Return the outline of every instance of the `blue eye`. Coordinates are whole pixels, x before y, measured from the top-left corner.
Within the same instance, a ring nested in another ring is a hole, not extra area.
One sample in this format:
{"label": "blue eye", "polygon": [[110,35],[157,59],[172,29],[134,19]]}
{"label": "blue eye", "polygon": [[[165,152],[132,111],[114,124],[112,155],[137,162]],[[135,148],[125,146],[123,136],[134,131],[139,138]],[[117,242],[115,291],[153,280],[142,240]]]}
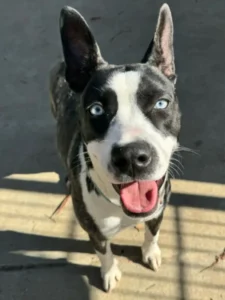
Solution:
{"label": "blue eye", "polygon": [[104,114],[104,110],[101,104],[93,104],[90,108],[89,110],[91,115],[94,116],[100,116]]}
{"label": "blue eye", "polygon": [[157,101],[154,107],[156,109],[164,109],[168,106],[169,102],[167,100],[161,99],[158,101]]}

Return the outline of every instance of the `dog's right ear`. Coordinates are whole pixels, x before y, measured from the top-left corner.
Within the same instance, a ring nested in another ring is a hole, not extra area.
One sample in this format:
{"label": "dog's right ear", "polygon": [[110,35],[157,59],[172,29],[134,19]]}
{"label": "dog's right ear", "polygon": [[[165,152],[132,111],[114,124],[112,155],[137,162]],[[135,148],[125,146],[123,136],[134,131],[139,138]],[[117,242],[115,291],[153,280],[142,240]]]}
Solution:
{"label": "dog's right ear", "polygon": [[86,22],[82,16],[74,9],[70,7],[66,6],[61,10],[60,19],[60,28],[61,38],[64,56],[66,67],[66,79],[71,89],[78,93],[82,92],[86,86],[90,79],[92,75],[97,69],[104,61],[101,56],[100,51],[96,42]]}
{"label": "dog's right ear", "polygon": [[168,5],[164,4],[161,8],[159,14],[157,25],[154,37],[147,50],[143,59],[142,58],[142,63],[148,63],[156,67],[168,78],[174,83],[176,82],[175,62],[174,58],[173,37],[174,33],[172,16],[171,11]]}

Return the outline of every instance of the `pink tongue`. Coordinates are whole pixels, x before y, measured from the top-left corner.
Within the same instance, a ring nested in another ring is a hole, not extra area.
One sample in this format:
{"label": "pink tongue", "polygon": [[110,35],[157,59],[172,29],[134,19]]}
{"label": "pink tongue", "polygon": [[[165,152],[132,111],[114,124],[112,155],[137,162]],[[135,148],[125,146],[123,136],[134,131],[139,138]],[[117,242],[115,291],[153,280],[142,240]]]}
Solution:
{"label": "pink tongue", "polygon": [[120,196],[123,203],[127,210],[133,213],[145,213],[151,211],[155,206],[157,201],[158,195],[158,187],[155,181],[145,181],[141,182],[134,182],[126,185],[121,188],[120,192]]}

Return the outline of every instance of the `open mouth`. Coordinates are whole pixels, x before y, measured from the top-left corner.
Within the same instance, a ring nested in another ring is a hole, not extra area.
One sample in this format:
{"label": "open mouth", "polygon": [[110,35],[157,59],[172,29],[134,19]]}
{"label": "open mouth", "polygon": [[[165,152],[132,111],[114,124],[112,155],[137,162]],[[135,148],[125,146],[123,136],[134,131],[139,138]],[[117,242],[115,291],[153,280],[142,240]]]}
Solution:
{"label": "open mouth", "polygon": [[120,196],[121,201],[126,210],[132,213],[138,214],[147,213],[151,212],[155,207],[158,201],[158,191],[164,180],[164,176],[162,179],[155,181],[136,181],[124,184],[113,185],[115,190]]}

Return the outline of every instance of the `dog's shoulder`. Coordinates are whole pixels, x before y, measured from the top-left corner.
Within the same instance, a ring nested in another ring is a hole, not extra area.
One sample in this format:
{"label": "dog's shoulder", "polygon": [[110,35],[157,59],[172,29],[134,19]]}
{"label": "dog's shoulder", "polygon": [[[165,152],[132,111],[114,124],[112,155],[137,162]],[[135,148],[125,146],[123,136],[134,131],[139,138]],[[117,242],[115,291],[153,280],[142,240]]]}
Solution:
{"label": "dog's shoulder", "polygon": [[61,102],[62,91],[65,90],[65,86],[67,85],[64,79],[64,69],[65,69],[63,61],[58,61],[60,62],[55,63],[53,67],[51,68],[49,76],[48,85],[50,97],[50,104],[52,113],[55,119],[56,118],[57,119],[59,104],[60,100]]}
{"label": "dog's shoulder", "polygon": [[63,61],[59,61],[51,68],[49,76],[49,84],[50,102],[51,108],[53,115],[56,119],[67,117],[68,113],[73,113],[73,116],[76,109],[77,103],[78,103],[77,99],[77,95],[71,90],[65,78],[65,62]]}

